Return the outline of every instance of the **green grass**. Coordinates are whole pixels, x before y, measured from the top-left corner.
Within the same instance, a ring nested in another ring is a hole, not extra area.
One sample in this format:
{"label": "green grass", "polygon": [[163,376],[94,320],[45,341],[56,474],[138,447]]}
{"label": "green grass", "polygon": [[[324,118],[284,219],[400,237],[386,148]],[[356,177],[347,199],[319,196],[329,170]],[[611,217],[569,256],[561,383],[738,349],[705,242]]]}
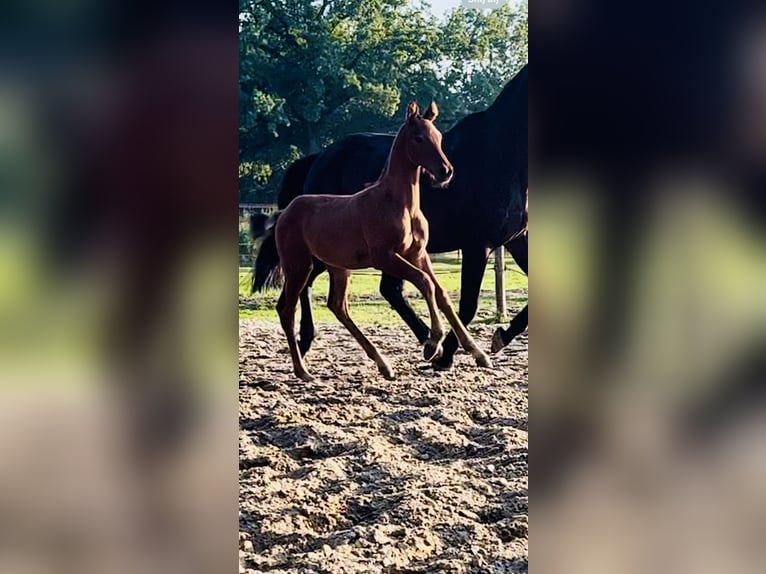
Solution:
{"label": "green grass", "polygon": [[[350,289],[350,311],[353,318],[358,324],[385,326],[402,324],[401,320],[379,293],[380,272],[371,269],[353,272]],[[263,293],[250,294],[251,268],[239,268],[239,317],[243,318],[277,321],[275,306],[280,291],[276,289],[270,289]],[[434,256],[433,263],[440,283],[449,293],[456,308],[459,300],[461,263],[459,258],[453,254]],[[527,302],[527,277],[507,256],[505,274],[506,300],[510,311],[519,309]],[[494,258],[490,258],[483,280],[477,322],[497,323],[494,289]],[[324,272],[315,282],[313,290],[314,320],[318,323],[334,323],[338,320],[325,306],[328,289],[328,275]],[[405,282],[405,295],[421,317],[427,317],[427,307],[422,297],[411,284]]]}

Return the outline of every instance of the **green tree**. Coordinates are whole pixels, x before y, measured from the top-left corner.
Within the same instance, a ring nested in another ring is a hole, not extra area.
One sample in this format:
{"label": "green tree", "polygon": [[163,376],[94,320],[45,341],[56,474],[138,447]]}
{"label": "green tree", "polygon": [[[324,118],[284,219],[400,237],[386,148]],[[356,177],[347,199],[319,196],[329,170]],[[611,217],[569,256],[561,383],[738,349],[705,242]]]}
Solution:
{"label": "green tree", "polygon": [[397,127],[399,117],[410,98],[423,102],[436,97],[441,107],[444,126],[470,112],[486,107],[526,58],[526,10],[515,12],[506,6],[487,14],[458,8],[444,23],[432,16],[428,4],[415,5],[405,0],[240,0],[240,179],[242,200],[272,200],[282,172],[296,157],[317,151],[343,135],[363,130],[390,131]]}

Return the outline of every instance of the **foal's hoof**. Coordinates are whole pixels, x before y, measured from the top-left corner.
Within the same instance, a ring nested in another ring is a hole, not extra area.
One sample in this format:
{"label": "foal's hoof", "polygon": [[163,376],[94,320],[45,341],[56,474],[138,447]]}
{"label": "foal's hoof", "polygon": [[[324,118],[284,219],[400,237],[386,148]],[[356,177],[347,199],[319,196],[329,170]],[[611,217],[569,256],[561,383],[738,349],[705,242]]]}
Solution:
{"label": "foal's hoof", "polygon": [[497,328],[493,336],[491,343],[491,353],[496,353],[503,349],[506,345],[503,339],[503,332],[502,328]]}
{"label": "foal's hoof", "polygon": [[476,364],[480,367],[492,369],[493,368],[493,364],[489,357],[483,353],[479,353],[475,358]]}
{"label": "foal's hoof", "polygon": [[296,371],[295,373],[298,378],[305,382],[312,382],[314,379],[314,377],[306,371],[301,371],[303,372]]}
{"label": "foal's hoof", "polygon": [[395,380],[396,376],[393,370],[389,364],[385,363],[378,366],[379,372],[388,380]]}
{"label": "foal's hoof", "polygon": [[440,358],[443,354],[443,348],[440,342],[429,341],[424,342],[423,351],[423,355],[425,360],[431,362],[436,360]]}

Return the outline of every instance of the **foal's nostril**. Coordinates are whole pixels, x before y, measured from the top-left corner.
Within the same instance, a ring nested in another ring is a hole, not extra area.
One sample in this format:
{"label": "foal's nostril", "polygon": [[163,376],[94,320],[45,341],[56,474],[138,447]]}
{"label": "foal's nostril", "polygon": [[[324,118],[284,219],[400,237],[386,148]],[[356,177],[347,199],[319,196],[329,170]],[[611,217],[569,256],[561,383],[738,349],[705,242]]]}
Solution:
{"label": "foal's nostril", "polygon": [[440,169],[440,175],[441,179],[447,179],[451,174],[451,169],[446,166],[442,166]]}

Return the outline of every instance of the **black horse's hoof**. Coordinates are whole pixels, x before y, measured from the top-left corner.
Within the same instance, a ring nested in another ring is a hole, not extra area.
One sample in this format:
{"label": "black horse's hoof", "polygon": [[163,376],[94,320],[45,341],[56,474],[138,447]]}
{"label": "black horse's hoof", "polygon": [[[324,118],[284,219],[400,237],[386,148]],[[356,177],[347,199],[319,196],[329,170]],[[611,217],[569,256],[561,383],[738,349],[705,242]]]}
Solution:
{"label": "black horse's hoof", "polygon": [[493,336],[491,343],[491,348],[490,353],[494,354],[498,352],[504,348],[507,344],[504,340],[504,332],[502,328],[497,328]]}
{"label": "black horse's hoof", "polygon": [[432,362],[434,370],[442,371],[446,371],[450,370],[453,366],[454,359],[452,355],[441,354],[443,355]]}

